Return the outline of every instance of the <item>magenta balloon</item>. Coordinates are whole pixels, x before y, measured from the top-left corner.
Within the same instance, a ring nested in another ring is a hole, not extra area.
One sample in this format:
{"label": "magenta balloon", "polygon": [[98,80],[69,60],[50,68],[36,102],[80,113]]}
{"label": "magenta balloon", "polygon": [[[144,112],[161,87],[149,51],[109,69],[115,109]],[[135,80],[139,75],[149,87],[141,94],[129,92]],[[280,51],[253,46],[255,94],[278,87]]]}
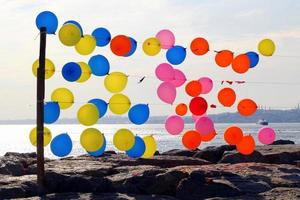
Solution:
{"label": "magenta balloon", "polygon": [[174,80],[170,82],[176,87],[179,87],[183,85],[185,83],[186,79],[186,78],[185,74],[181,71],[177,69],[174,69]]}
{"label": "magenta balloon", "polygon": [[201,134],[206,135],[211,133],[214,129],[214,125],[212,121],[209,117],[201,117],[196,121],[195,125],[195,129],[201,133]]}
{"label": "magenta balloon", "polygon": [[157,90],[157,94],[160,99],[164,102],[170,104],[172,104],[174,101],[176,97],[176,89],[173,84],[172,84],[168,82],[164,82],[160,84]]}
{"label": "magenta balloon", "polygon": [[275,131],[271,128],[269,127],[264,127],[260,129],[258,133],[258,140],[263,144],[267,144],[265,145],[271,144],[275,141],[276,135]]}
{"label": "magenta balloon", "polygon": [[199,116],[197,115],[192,114],[192,118],[194,122],[197,122],[198,119],[202,117],[207,117],[207,115],[205,112],[204,114]]}
{"label": "magenta balloon", "polygon": [[163,49],[168,49],[174,46],[175,42],[175,38],[174,34],[169,30],[165,29],[160,31],[156,34],[156,38],[160,41],[161,47]]}
{"label": "magenta balloon", "polygon": [[199,81],[201,84],[202,88],[201,93],[203,94],[207,94],[212,90],[213,86],[213,81],[208,77],[203,77],[199,79]]}
{"label": "magenta balloon", "polygon": [[162,63],[158,65],[155,71],[156,76],[159,80],[164,81],[170,82],[175,79],[174,78],[175,75],[173,67],[170,64],[166,63]]}
{"label": "magenta balloon", "polygon": [[184,127],[184,120],[180,117],[176,115],[172,115],[174,116],[170,116],[166,119],[165,123],[165,127],[167,131],[167,132],[173,135],[177,135],[181,133],[183,131]]}

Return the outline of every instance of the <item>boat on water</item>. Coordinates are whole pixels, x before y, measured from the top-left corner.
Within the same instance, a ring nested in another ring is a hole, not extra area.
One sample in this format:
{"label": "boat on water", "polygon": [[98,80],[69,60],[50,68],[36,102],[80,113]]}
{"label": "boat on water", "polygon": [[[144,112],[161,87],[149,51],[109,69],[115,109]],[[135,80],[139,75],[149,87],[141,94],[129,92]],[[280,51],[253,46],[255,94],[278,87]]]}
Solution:
{"label": "boat on water", "polygon": [[261,120],[258,120],[257,124],[262,125],[268,125],[268,121],[264,119],[259,119]]}

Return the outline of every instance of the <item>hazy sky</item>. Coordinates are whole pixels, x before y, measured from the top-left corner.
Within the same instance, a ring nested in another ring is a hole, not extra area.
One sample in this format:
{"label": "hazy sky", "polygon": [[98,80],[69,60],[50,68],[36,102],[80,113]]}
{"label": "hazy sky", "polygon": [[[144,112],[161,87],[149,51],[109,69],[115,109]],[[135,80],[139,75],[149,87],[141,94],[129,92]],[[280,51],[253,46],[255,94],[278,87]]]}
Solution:
{"label": "hazy sky", "polygon": [[[39,49],[39,39],[35,39],[38,33],[35,23],[36,16],[40,11],[49,10],[55,13],[59,20],[59,27],[67,20],[75,20],[81,23],[85,33],[90,34],[96,27],[106,27],[113,36],[123,34],[133,37],[139,42],[137,51],[134,55],[128,58],[114,56],[108,47],[98,48],[92,53],[106,55],[111,65],[111,71],[122,71],[130,75],[138,75],[129,78],[129,83],[124,93],[128,95],[133,103],[149,103],[152,115],[174,113],[174,107],[163,104],[156,96],[156,89],[160,82],[153,78],[155,69],[158,64],[165,61],[165,51],[154,57],[147,56],[142,52],[141,44],[146,38],[155,36],[158,31],[166,28],[172,30],[176,38],[176,44],[189,47],[191,41],[196,37],[203,37],[208,40],[212,50],[230,49],[235,52],[242,53],[251,50],[256,50],[258,42],[264,38],[272,38],[277,45],[277,49],[273,57],[262,57],[258,66],[247,73],[242,75],[237,75],[229,68],[225,70],[217,67],[214,61],[214,53],[210,52],[204,56],[198,57],[188,51],[186,61],[181,65],[175,67],[182,69],[186,74],[188,79],[196,79],[202,76],[208,76],[215,80],[215,87],[213,92],[207,96],[208,102],[217,104],[216,93],[220,87],[220,80],[246,80],[250,83],[235,87],[239,98],[249,97],[254,99],[258,104],[282,109],[292,107],[300,102],[300,53],[300,1],[276,0],[226,0],[222,1],[178,0],[134,0],[84,1],[70,0],[66,1],[58,0],[46,1],[0,0],[0,27],[1,32],[0,45],[0,77],[1,88],[0,92],[1,100],[0,108],[1,112],[0,119],[22,119],[35,118],[36,80],[31,71],[32,64],[38,57]],[[46,82],[46,100],[50,99],[51,91],[58,87],[64,86],[69,88],[75,93],[75,102],[85,102],[92,98],[101,98],[108,100],[111,95],[104,89],[103,82],[104,78],[94,76],[87,82],[81,84],[65,82],[60,73],[58,72]],[[57,36],[48,35],[47,46],[47,56],[55,63],[57,71],[60,71],[65,63],[71,61],[88,61],[91,55],[87,56],[81,56],[77,54],[74,48],[63,46],[59,41]],[[74,118],[78,108],[83,103],[77,103],[70,109],[62,113],[63,118]],[[183,87],[178,90],[178,94],[175,103],[184,102],[188,103],[188,99],[184,93]],[[228,111],[233,112],[236,108],[226,109],[218,108],[208,112],[212,113]],[[150,76],[141,84],[136,84],[140,76]],[[298,82],[298,84],[269,84],[275,82]],[[264,84],[256,84],[251,82],[264,82]]]}

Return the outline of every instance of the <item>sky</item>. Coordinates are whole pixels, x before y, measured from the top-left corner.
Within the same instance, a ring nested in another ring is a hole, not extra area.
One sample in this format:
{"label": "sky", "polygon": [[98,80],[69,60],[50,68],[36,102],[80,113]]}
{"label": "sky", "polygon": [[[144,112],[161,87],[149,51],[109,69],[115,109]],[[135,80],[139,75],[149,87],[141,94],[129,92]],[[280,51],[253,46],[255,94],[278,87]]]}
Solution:
{"label": "sky", "polygon": [[[87,62],[92,55],[100,54],[105,56],[109,59],[112,71],[121,71],[129,75],[129,82],[123,93],[130,97],[132,103],[149,103],[151,115],[164,115],[174,114],[174,106],[163,104],[156,95],[156,90],[160,82],[155,77],[155,69],[158,64],[166,62],[165,51],[154,57],[150,57],[144,54],[141,47],[144,40],[155,36],[157,32],[163,29],[169,29],[174,33],[177,45],[181,45],[188,48],[192,40],[197,37],[203,37],[207,39],[210,45],[210,49],[216,50],[229,49],[236,53],[244,53],[248,51],[257,51],[257,44],[261,39],[270,38],[276,43],[276,53],[271,57],[261,57],[260,64],[245,74],[240,75],[233,72],[230,68],[222,69],[217,66],[214,61],[215,53],[210,52],[203,56],[195,56],[188,50],[185,63],[174,67],[180,69],[186,73],[187,79],[191,80],[206,76],[211,77],[214,81],[214,87],[213,92],[206,96],[209,103],[219,104],[216,97],[218,90],[222,87],[221,80],[246,80],[246,84],[233,86],[237,93],[239,99],[246,98],[251,98],[256,101],[258,105],[281,109],[294,108],[300,101],[300,53],[300,1],[294,0],[239,0],[218,0],[214,1],[206,0],[191,0],[187,1],[179,0],[127,0],[119,1],[115,0],[105,1],[92,0],[88,1],[70,0],[35,1],[9,0],[0,0],[0,23],[1,27],[0,50],[0,80],[1,88],[0,93],[1,101],[0,108],[1,112],[0,120],[29,119],[35,119],[36,85],[36,80],[31,71],[32,63],[38,58],[39,48],[38,30],[35,24],[35,19],[38,13],[47,10],[54,12],[59,19],[59,29],[66,20],[78,20],[86,34],[90,34],[95,28],[104,27],[108,29],[113,36],[122,34],[135,38],[138,42],[138,48],[135,54],[128,58],[114,56],[108,46],[96,49],[91,56],[80,56],[73,47],[63,46],[56,35],[47,35],[47,58],[51,59],[55,64],[57,72],[52,78],[46,81],[46,101],[50,99],[52,90],[59,87],[66,87],[72,90],[75,96],[75,105],[62,113],[62,118],[75,118],[78,108],[90,99],[95,98],[101,98],[108,101],[111,94],[105,90],[103,83],[104,78],[92,76],[89,81],[80,84],[66,82],[62,77],[60,72],[64,64],[71,61],[77,62],[82,61]],[[184,87],[177,89],[177,97],[174,104],[183,102],[188,103],[189,99],[184,92]],[[237,107],[225,108],[219,106],[215,109],[211,109],[207,113],[235,112]],[[141,85],[136,83],[143,75],[147,77]]]}

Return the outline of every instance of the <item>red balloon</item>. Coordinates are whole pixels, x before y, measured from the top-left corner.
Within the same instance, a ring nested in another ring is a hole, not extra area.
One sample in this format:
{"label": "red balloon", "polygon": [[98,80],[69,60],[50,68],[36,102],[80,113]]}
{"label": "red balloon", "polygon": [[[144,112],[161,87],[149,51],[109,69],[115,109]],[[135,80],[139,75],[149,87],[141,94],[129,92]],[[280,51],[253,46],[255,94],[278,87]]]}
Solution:
{"label": "red balloon", "polygon": [[194,97],[198,96],[198,94],[199,96],[202,90],[202,86],[200,82],[198,81],[192,80],[194,81],[190,81],[185,87],[185,90],[188,95]]}
{"label": "red balloon", "polygon": [[243,138],[243,133],[241,129],[239,127],[235,126],[231,126],[229,127],[225,130],[224,137],[225,141],[230,145],[237,145]]}
{"label": "red balloon", "polygon": [[183,116],[187,113],[187,109],[188,109],[186,104],[185,103],[181,103],[177,105],[175,111],[177,115]]}
{"label": "red balloon", "polygon": [[209,142],[209,141],[213,140],[213,138],[217,135],[215,130],[214,130],[210,133],[205,135],[200,133],[201,137],[201,141],[205,142]]}
{"label": "red balloon", "polygon": [[110,46],[111,50],[115,55],[120,56],[124,56],[128,54],[131,50],[131,45],[130,38],[124,35],[116,35],[111,41]]}
{"label": "red balloon", "polygon": [[200,38],[195,38],[191,43],[190,48],[192,52],[196,55],[202,55],[206,54],[209,50],[209,45],[206,39],[199,37]]}
{"label": "red balloon", "polygon": [[233,57],[233,52],[232,52],[228,50],[224,50],[220,51],[216,54],[215,59],[216,64],[221,67],[227,67],[232,63]]}
{"label": "red balloon", "polygon": [[241,100],[238,104],[238,112],[243,116],[249,116],[253,115],[256,111],[257,109],[257,105],[253,100],[249,99],[245,99]]}
{"label": "red balloon", "polygon": [[201,97],[195,97],[190,101],[189,106],[189,108],[192,113],[192,114],[197,115],[202,115],[207,112],[208,105],[205,99]]}
{"label": "red balloon", "polygon": [[237,149],[237,151],[244,155],[249,155],[253,153],[255,149],[256,145],[254,140],[252,136],[250,135],[246,136],[244,136],[240,142],[236,145]]}
{"label": "red balloon", "polygon": [[201,143],[201,136],[199,132],[193,130],[189,130],[191,131],[188,131],[183,135],[182,140],[183,145],[188,149],[193,150],[197,148],[198,148]]}
{"label": "red balloon", "polygon": [[231,107],[235,102],[236,98],[236,94],[234,90],[230,88],[225,88],[221,89],[218,93],[218,99],[221,104],[226,107]]}
{"label": "red balloon", "polygon": [[233,59],[232,63],[232,67],[234,71],[241,74],[247,72],[249,70],[250,66],[250,61],[249,57],[245,54],[241,54],[237,56]]}

